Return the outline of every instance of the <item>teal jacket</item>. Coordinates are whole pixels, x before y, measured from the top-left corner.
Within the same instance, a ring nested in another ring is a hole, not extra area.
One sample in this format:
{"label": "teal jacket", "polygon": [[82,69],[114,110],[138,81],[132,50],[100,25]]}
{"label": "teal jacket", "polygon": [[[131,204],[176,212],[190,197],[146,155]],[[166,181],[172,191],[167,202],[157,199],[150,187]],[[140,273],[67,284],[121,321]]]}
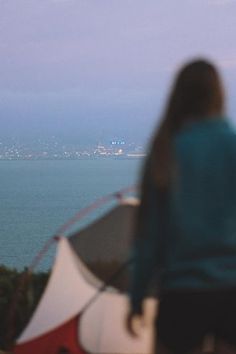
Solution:
{"label": "teal jacket", "polygon": [[[234,130],[226,119],[221,117],[203,121],[190,123],[174,137],[174,150],[178,171],[171,185],[169,194],[165,209],[160,212],[161,205],[157,201],[155,188],[150,182],[149,189],[149,203],[146,223],[145,234],[137,238],[134,244],[134,260],[131,293],[131,304],[134,312],[140,312],[142,300],[147,294],[147,290],[153,274],[161,279],[160,286],[162,291],[203,289],[218,289],[236,287],[236,134]],[[160,225],[165,223],[165,233]]]}

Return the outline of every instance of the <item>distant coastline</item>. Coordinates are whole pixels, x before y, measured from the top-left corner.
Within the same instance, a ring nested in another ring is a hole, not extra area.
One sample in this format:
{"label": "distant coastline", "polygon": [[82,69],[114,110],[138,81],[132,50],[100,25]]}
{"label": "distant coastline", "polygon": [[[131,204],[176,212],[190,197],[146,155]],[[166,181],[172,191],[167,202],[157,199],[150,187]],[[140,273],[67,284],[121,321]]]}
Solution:
{"label": "distant coastline", "polygon": [[86,160],[90,159],[94,160],[101,159],[138,159],[146,157],[146,151],[142,145],[135,143],[131,143],[121,140],[113,140],[108,143],[100,143],[88,146],[80,146],[72,144],[66,145],[61,143],[54,139],[47,141],[40,141],[29,144],[12,141],[5,142],[0,141],[0,161],[2,160],[6,161],[27,160]]}
{"label": "distant coastline", "polygon": [[113,156],[89,156],[85,157],[81,156],[82,157],[57,157],[59,158],[53,157],[41,157],[43,158],[38,157],[34,157],[30,158],[24,157],[19,158],[15,157],[10,157],[0,158],[0,162],[3,161],[69,161],[90,160],[133,160],[144,159],[146,156],[146,154],[140,154],[134,155],[136,154],[129,154],[131,155]]}

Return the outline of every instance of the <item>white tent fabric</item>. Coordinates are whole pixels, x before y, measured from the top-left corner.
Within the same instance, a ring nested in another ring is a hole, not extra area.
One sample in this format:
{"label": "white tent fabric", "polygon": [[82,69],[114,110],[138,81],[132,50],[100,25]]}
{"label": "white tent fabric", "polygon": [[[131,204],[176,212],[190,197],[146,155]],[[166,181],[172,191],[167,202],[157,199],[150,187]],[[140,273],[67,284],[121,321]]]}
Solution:
{"label": "white tent fabric", "polygon": [[[38,306],[27,327],[19,338],[17,342],[19,344],[29,341],[50,331],[61,325],[80,312],[83,307],[92,296],[97,292],[97,288],[101,285],[85,267],[74,252],[65,238],[61,238],[58,242],[58,249],[55,262],[52,271],[48,284]],[[86,278],[82,275],[86,271]]]}
{"label": "white tent fabric", "polygon": [[87,352],[100,354],[113,353],[128,354],[132,353],[139,354],[152,353],[153,333],[153,325],[152,327],[156,306],[156,302],[153,298],[146,301],[145,312],[146,316],[145,327],[142,327],[140,334],[137,338],[131,337],[127,332],[125,325],[125,318],[128,311],[128,298],[124,295],[105,292],[92,304],[82,316],[79,331],[80,342]]}
{"label": "white tent fabric", "polygon": [[[58,242],[58,250],[55,263],[53,268],[49,282],[38,306],[30,322],[18,340],[16,345],[20,345],[42,336],[55,329],[80,313],[80,312],[92,297],[96,294],[101,284],[86,268],[72,249],[67,239],[61,238]],[[78,341],[84,348],[87,352],[94,353],[145,354],[151,353],[152,339],[152,328],[150,324],[147,328],[142,330],[139,338],[134,338],[128,335],[125,329],[124,322],[127,311],[128,303],[127,296],[121,294],[116,292],[107,290],[103,293],[87,308],[78,324]],[[154,314],[155,301],[148,300]]]}
{"label": "white tent fabric", "polygon": [[[97,297],[86,309],[81,316],[81,311],[98,292],[102,284],[87,268],[81,259],[77,248],[76,238],[91,234],[111,234],[110,230],[116,229],[116,236],[118,240],[118,246],[127,247],[132,229],[132,220],[137,204],[137,200],[128,200],[122,202],[108,214],[77,235],[73,235],[74,242],[70,243],[68,239],[61,237],[58,241],[58,247],[55,262],[51,272],[50,278],[38,306],[29,323],[17,341],[17,345],[22,347],[35,340],[42,341],[46,336],[49,345],[53,330],[57,331],[70,320],[79,319],[75,324],[77,328],[77,335],[72,333],[73,338],[89,353],[106,354],[118,353],[123,354],[147,354],[152,352],[152,323],[155,312],[156,301],[152,299],[147,299],[147,307],[149,311],[149,325],[141,330],[138,338],[130,337],[125,328],[125,319],[128,309],[128,297],[112,288],[108,288]],[[125,235],[127,239],[126,244],[122,242]],[[51,351],[47,343],[45,348]],[[59,336],[59,342],[63,342]]]}

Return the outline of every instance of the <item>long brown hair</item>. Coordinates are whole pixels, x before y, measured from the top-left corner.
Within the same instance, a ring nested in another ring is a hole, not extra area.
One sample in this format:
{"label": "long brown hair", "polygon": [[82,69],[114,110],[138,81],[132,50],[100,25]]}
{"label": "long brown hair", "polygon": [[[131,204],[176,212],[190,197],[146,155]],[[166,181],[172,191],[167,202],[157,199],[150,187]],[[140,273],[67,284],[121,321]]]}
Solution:
{"label": "long brown hair", "polygon": [[173,138],[177,131],[181,129],[186,123],[192,120],[202,120],[212,118],[223,115],[224,111],[224,92],[219,74],[214,65],[205,60],[196,60],[189,63],[182,68],[177,75],[172,88],[160,126],[156,131],[153,138],[149,154],[144,167],[143,176],[141,186],[141,203],[138,214],[137,225],[139,229],[147,211],[148,193],[148,186],[151,182],[156,186],[156,190],[162,195],[168,191],[171,179],[175,172],[175,163],[173,153]]}

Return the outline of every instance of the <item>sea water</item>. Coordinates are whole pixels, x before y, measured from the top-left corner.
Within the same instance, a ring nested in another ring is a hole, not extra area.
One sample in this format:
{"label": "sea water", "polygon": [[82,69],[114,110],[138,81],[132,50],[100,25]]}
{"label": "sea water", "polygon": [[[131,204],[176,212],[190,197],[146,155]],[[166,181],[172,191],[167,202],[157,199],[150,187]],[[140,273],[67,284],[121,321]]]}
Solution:
{"label": "sea water", "polygon": [[[33,258],[51,236],[55,233],[58,228],[81,209],[93,203],[96,199],[131,185],[135,185],[138,181],[143,160],[96,159],[92,160],[21,161],[0,161],[0,264],[21,269],[29,265]],[[48,270],[53,260],[55,246],[41,262],[38,268],[40,270]],[[87,216],[87,222],[90,222],[99,215],[99,212],[104,212],[103,208]],[[74,226],[80,228],[84,220]]]}

